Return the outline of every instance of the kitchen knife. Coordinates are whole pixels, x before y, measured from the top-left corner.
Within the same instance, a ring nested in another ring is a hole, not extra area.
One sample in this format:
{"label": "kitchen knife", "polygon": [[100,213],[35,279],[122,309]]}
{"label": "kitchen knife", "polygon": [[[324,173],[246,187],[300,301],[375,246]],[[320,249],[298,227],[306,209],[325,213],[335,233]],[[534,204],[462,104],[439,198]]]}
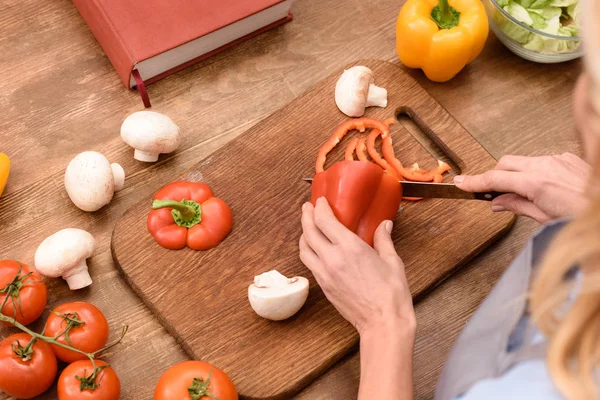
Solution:
{"label": "kitchen knife", "polygon": [[[479,200],[490,201],[499,196],[506,193],[494,192],[467,192],[460,189],[453,184],[445,183],[418,182],[408,181],[398,181],[402,184],[403,194],[402,192],[403,197],[428,198],[464,199],[469,200]],[[304,181],[312,183],[313,178],[304,178]]]}

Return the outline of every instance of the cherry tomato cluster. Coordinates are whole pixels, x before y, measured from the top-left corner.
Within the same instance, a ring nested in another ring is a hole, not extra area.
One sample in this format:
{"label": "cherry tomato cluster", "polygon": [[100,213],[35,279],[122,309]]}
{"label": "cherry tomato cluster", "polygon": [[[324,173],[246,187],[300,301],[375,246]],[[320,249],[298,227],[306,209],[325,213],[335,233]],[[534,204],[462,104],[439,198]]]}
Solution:
{"label": "cherry tomato cluster", "polygon": [[120,381],[113,369],[104,362],[94,359],[96,355],[105,348],[109,334],[108,322],[102,312],[92,304],[81,302],[66,303],[55,308],[46,322],[43,335],[34,332],[25,327],[39,318],[47,305],[47,288],[41,276],[24,264],[14,261],[0,261],[0,317],[3,324],[16,326],[25,332],[11,335],[0,342],[0,390],[16,398],[29,399],[38,396],[47,390],[55,380],[58,370],[58,360],[69,364],[62,372],[58,380],[58,400],[72,400],[85,398],[91,400],[117,400],[120,395]]}
{"label": "cherry tomato cluster", "polygon": [[[118,376],[108,364],[95,358],[98,353],[105,350],[109,335],[109,324],[102,312],[92,304],[81,302],[66,303],[55,308],[48,317],[42,336],[25,327],[39,318],[47,305],[47,288],[41,276],[24,264],[14,261],[0,261],[0,323],[8,325],[14,325],[25,332],[9,336],[0,342],[0,390],[19,399],[31,399],[48,390],[55,380],[58,370],[58,360],[69,364],[59,376],[57,387],[59,400],[118,400],[121,387]],[[239,400],[234,384],[224,372],[208,363],[200,361],[186,361],[173,366],[164,373],[156,385],[154,400],[196,400],[200,399]]]}

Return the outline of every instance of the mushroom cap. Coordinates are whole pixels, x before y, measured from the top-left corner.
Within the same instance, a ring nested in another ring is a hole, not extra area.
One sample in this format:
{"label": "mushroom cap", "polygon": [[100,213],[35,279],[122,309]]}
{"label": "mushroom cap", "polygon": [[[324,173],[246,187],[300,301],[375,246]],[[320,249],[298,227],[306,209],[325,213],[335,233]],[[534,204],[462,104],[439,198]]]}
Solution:
{"label": "mushroom cap", "polygon": [[352,117],[359,117],[363,115],[367,102],[370,84],[374,83],[374,75],[371,69],[364,66],[356,66],[344,71],[336,83],[335,94],[335,98],[336,104],[341,111],[345,114]]}
{"label": "mushroom cap", "polygon": [[98,210],[110,202],[114,194],[115,189],[113,171],[109,162],[103,154],[92,151],[87,151],[77,155],[69,164],[65,172],[64,182],[65,188],[70,198],[75,205],[82,210],[90,212]]}
{"label": "mushroom cap", "polygon": [[286,319],[297,313],[305,303],[308,296],[309,288],[309,283],[306,278],[300,277],[287,278],[277,271],[273,270],[255,277],[255,282],[248,287],[248,297],[253,310],[260,316],[269,320],[278,321]]}
{"label": "mushroom cap", "polygon": [[121,137],[128,145],[138,150],[153,153],[170,153],[174,151],[179,147],[181,140],[181,135],[178,126],[167,116],[163,114],[151,111],[138,111],[128,116],[124,121],[121,127]]}
{"label": "mushroom cap", "polygon": [[48,237],[40,244],[35,253],[34,260],[36,270],[45,276],[54,278],[61,277],[64,272],[76,266],[93,254],[95,247],[95,239],[91,234],[84,230],[73,228],[65,228]]}

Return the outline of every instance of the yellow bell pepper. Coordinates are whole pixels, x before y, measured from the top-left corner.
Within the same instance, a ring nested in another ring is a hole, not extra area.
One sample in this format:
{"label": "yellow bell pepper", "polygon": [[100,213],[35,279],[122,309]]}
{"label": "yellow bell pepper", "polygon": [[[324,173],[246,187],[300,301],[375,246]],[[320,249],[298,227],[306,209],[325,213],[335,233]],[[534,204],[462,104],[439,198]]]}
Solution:
{"label": "yellow bell pepper", "polygon": [[479,55],[483,48],[489,32],[488,22],[484,7],[480,0],[407,0],[399,14],[396,27],[396,41],[397,53],[402,63],[409,68],[421,68],[429,79],[436,82],[444,82],[450,80]]}
{"label": "yellow bell pepper", "polygon": [[0,153],[0,195],[2,195],[2,193],[7,182],[10,170],[10,161],[8,157],[8,156],[3,153]]}

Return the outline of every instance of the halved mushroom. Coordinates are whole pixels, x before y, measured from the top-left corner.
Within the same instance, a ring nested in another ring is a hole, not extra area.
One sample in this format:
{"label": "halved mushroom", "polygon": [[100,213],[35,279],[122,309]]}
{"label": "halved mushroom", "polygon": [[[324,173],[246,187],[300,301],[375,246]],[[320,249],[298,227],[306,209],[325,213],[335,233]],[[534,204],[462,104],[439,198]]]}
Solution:
{"label": "halved mushroom", "polygon": [[374,84],[374,75],[371,69],[363,66],[355,66],[343,72],[336,85],[335,92],[335,100],[338,107],[343,113],[351,117],[360,117],[364,115],[365,108],[370,106],[387,107],[387,90]]}
{"label": "halved mushroom", "polygon": [[134,154],[134,159],[144,162],[157,162],[160,153],[170,153],[174,151],[179,147],[181,140],[181,135],[178,126],[168,116],[152,111],[138,111],[128,116],[124,121],[121,127],[121,137],[127,144],[135,149]]}
{"label": "halved mushroom", "polygon": [[288,278],[275,270],[270,271],[254,277],[254,283],[249,286],[248,291],[248,297],[253,310],[260,316],[269,320],[278,321],[289,318],[298,312],[305,303],[308,296],[309,288],[309,283],[307,279],[303,277],[298,277]]}
{"label": "halved mushroom", "polygon": [[76,206],[82,210],[90,212],[97,211],[111,201],[115,192],[121,190],[124,184],[125,174],[123,168],[117,163],[110,164],[106,157],[100,153],[92,151],[87,151],[77,155],[69,164],[65,172],[64,181],[65,188],[69,197]]}
{"label": "halved mushroom", "polygon": [[71,290],[75,290],[83,288],[90,285],[92,281],[86,261],[93,254],[95,247],[95,239],[91,234],[84,230],[72,228],[68,228],[59,231],[48,237],[41,243],[36,251],[34,259],[36,271],[45,276],[54,278],[61,277],[67,282]]}

